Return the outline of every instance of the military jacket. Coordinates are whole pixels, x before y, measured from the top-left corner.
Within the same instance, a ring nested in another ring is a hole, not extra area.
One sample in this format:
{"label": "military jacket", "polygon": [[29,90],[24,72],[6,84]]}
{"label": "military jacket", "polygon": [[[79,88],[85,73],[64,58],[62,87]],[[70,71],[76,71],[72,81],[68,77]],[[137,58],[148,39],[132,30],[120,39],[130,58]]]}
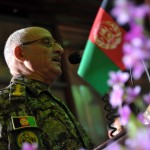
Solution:
{"label": "military jacket", "polygon": [[9,121],[12,116],[34,116],[37,124],[37,126],[40,132],[40,137],[42,141],[42,150],[77,150],[83,148],[89,150],[94,148],[94,146],[89,136],[88,136],[83,128],[75,118],[69,110],[65,103],[53,97],[49,89],[48,85],[36,80],[28,79],[22,76],[17,77],[13,77],[8,87],[5,88],[0,91],[0,149],[5,150],[9,149],[8,146],[8,137]]}

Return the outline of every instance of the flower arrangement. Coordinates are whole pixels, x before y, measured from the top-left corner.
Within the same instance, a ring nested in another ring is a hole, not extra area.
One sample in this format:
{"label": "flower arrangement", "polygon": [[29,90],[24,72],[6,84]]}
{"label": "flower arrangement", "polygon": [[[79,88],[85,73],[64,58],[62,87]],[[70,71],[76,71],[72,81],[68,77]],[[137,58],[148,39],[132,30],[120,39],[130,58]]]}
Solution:
{"label": "flower arrangement", "polygon": [[[145,24],[145,19],[150,13],[150,7],[145,3],[138,5],[134,2],[130,0],[115,0],[113,8],[111,12],[116,19],[119,24],[122,25],[128,24],[130,30],[125,34],[123,46],[122,48],[123,52],[123,57],[122,61],[129,72],[124,72],[120,71],[116,72],[110,71],[109,76],[108,84],[112,89],[110,93],[110,103],[113,108],[117,109],[121,123],[127,131],[127,138],[123,145],[116,143],[110,145],[105,149],[109,150],[113,148],[115,150],[150,150],[150,115],[148,109],[149,104],[150,105],[150,93],[141,94],[141,85],[126,85],[128,80],[137,80],[141,78],[145,71],[148,79],[150,83],[150,78],[148,70],[150,63],[150,39],[148,31],[145,27],[144,22]],[[139,110],[137,114],[133,113],[130,106],[133,102]]]}

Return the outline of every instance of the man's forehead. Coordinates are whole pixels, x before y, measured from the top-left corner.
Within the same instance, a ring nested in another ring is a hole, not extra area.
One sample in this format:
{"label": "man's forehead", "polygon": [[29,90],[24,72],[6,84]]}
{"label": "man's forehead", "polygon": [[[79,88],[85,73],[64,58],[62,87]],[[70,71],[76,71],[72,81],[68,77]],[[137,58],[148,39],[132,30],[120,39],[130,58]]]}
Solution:
{"label": "man's forehead", "polygon": [[27,34],[26,38],[31,39],[37,39],[45,37],[52,37],[51,33],[47,30],[42,28],[35,28],[27,32]]}

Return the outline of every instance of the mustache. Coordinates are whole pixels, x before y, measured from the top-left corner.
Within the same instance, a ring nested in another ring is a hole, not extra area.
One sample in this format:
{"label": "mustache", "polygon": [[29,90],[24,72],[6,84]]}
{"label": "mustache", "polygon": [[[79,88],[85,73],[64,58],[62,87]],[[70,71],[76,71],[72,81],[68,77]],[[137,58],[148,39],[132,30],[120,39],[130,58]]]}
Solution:
{"label": "mustache", "polygon": [[62,62],[60,61],[62,61],[62,57],[61,54],[58,54],[52,57],[53,62],[54,61]]}

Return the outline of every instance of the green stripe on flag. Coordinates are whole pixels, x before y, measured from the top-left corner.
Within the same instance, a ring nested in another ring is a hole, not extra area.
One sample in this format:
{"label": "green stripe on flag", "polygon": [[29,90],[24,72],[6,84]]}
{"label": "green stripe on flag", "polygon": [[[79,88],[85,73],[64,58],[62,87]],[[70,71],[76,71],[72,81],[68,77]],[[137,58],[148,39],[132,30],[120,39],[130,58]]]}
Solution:
{"label": "green stripe on flag", "polygon": [[82,58],[78,71],[79,76],[83,77],[83,79],[89,83],[92,86],[102,95],[106,94],[107,91],[108,93],[109,88],[108,84],[107,86],[108,74],[110,70],[116,71],[119,69],[106,55],[103,51],[102,51],[94,44],[89,40],[88,39]]}
{"label": "green stripe on flag", "polygon": [[34,127],[38,126],[36,124],[35,118],[31,116],[26,117],[28,118],[28,123],[29,121],[30,126]]}

